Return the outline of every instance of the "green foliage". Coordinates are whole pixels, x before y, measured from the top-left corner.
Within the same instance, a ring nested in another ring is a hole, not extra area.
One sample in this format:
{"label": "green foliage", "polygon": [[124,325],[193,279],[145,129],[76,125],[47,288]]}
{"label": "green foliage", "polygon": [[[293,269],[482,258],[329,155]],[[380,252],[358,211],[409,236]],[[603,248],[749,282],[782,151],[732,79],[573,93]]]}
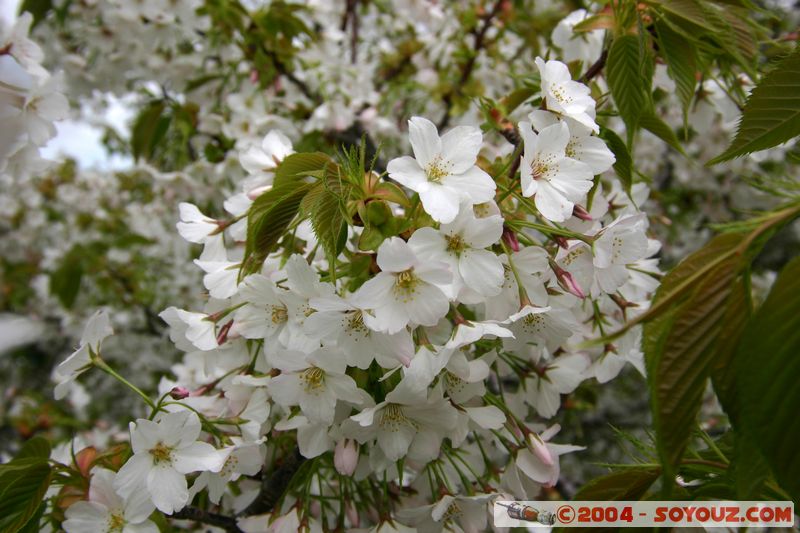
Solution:
{"label": "green foliage", "polygon": [[607,128],[601,127],[599,136],[606,141],[607,145],[614,155],[616,160],[613,166],[614,171],[620,179],[626,192],[630,195],[631,189],[633,182],[633,163],[632,158],[625,143],[614,131]]}
{"label": "green foliage", "polygon": [[666,123],[654,113],[649,112],[641,115],[639,121],[639,125],[643,128],[649,131],[661,139],[678,152],[685,155],[684,151],[677,136],[670,126]]}
{"label": "green foliage", "polygon": [[42,501],[50,484],[51,470],[49,462],[50,445],[44,438],[36,437],[25,444],[19,454],[10,462],[0,465],[0,530],[4,533],[15,533],[19,531],[38,531],[38,518],[42,513]]}
{"label": "green foliage", "polygon": [[736,355],[736,368],[739,415],[734,429],[745,434],[766,459],[780,484],[796,502],[800,499],[800,456],[797,452],[797,443],[800,438],[800,419],[797,415],[800,404],[800,389],[797,385],[797,377],[800,373],[800,267],[800,257],[796,257],[783,269],[764,303],[756,312],[744,331]]}
{"label": "green foliage", "polygon": [[634,35],[624,35],[613,40],[608,56],[606,70],[607,79],[615,102],[620,115],[625,123],[628,135],[628,144],[630,144],[633,136],[639,125],[640,116],[652,108],[652,100],[650,92],[651,80],[647,75],[646,63],[653,60],[640,44],[640,38]]}
{"label": "green foliage", "polygon": [[658,478],[660,474],[660,469],[651,467],[633,467],[615,471],[592,480],[582,487],[574,496],[573,500],[602,501],[625,501],[638,500],[647,492],[650,487]]}
{"label": "green foliage", "polygon": [[266,258],[274,249],[279,240],[283,235],[299,210],[301,202],[313,185],[302,181],[296,181],[274,187],[257,198],[252,205],[247,215],[247,241],[240,276],[244,276],[258,271]]}
{"label": "green foliage", "polygon": [[32,28],[39,24],[53,8],[53,0],[23,0],[19,8],[18,13],[30,12],[33,17],[33,21],[31,25]]}
{"label": "green foliage", "polygon": [[84,262],[86,258],[81,246],[77,245],[70,250],[63,258],[59,267],[51,274],[49,282],[49,288],[51,293],[57,296],[60,302],[66,309],[70,309],[74,304],[77,297],[80,291],[81,283],[85,270]]}
{"label": "green foliage", "polygon": [[320,152],[314,153],[297,153],[289,155],[282,160],[275,172],[274,185],[281,186],[285,184],[294,182],[301,178],[308,176],[312,176],[321,177],[321,173],[328,164],[334,164],[330,156]]}
{"label": "green foliage", "polygon": [[709,164],[714,164],[757,151],[776,146],[800,135],[800,47],[775,65],[773,69],[763,77],[759,84],[754,88],[746,104],[741,117],[736,137],[726,151],[710,161]]}
{"label": "green foliage", "polygon": [[141,111],[134,122],[131,135],[131,151],[134,158],[137,159],[142,158],[149,159],[152,155],[156,146],[163,137],[169,122],[169,118],[163,115],[166,108],[164,101],[153,101]]}
{"label": "green foliage", "polygon": [[666,23],[662,21],[656,21],[655,25],[659,46],[660,53],[666,62],[670,77],[675,81],[677,93],[681,102],[685,118],[693,98],[697,84],[696,74],[697,70],[696,57],[696,51],[689,42],[676,32]]}

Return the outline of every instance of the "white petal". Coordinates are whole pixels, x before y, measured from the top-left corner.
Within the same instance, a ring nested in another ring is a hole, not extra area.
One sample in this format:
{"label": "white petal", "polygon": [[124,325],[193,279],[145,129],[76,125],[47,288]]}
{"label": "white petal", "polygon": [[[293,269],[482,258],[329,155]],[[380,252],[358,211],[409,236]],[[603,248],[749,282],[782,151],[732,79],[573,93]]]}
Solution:
{"label": "white petal", "polygon": [[409,244],[398,237],[393,237],[384,241],[378,249],[377,262],[382,271],[391,272],[402,272],[414,266],[416,259],[415,255]]}
{"label": "white petal", "polygon": [[224,464],[225,460],[224,456],[210,444],[203,442],[195,442],[187,446],[178,449],[173,452],[173,465],[175,470],[182,474],[186,474],[197,471],[205,471],[218,472]]}
{"label": "white petal", "polygon": [[408,155],[402,157],[393,159],[388,163],[387,168],[390,177],[396,181],[412,190],[417,191],[420,189],[422,184],[427,184],[427,176],[416,160]]}
{"label": "white petal", "polygon": [[482,142],[482,133],[479,127],[468,126],[456,126],[441,136],[441,153],[443,160],[450,162],[452,166],[450,168],[451,173],[458,174],[464,172],[475,164]]}
{"label": "white petal", "polygon": [[484,296],[492,296],[499,293],[504,280],[504,269],[499,257],[492,252],[487,250],[470,249],[463,252],[459,262],[459,272],[465,283],[469,288]]}
{"label": "white petal", "polygon": [[408,121],[409,129],[409,137],[415,156],[421,167],[425,168],[435,158],[442,152],[442,142],[439,136],[436,126],[430,121],[421,117],[413,117]]}
{"label": "white petal", "polygon": [[187,483],[185,477],[174,469],[168,466],[158,466],[151,469],[147,476],[147,485],[146,489],[150,494],[153,502],[158,509],[164,513],[169,515],[185,506],[189,497]]}
{"label": "white petal", "polygon": [[424,210],[436,221],[442,223],[448,223],[455,219],[459,211],[459,194],[453,189],[437,184],[432,184],[429,188],[420,194]]}
{"label": "white petal", "polygon": [[476,166],[472,166],[463,172],[458,174],[453,174],[444,179],[443,182],[448,188],[461,194],[461,196],[469,198],[472,204],[479,204],[493,200],[496,192],[496,185],[492,177],[483,170]]}

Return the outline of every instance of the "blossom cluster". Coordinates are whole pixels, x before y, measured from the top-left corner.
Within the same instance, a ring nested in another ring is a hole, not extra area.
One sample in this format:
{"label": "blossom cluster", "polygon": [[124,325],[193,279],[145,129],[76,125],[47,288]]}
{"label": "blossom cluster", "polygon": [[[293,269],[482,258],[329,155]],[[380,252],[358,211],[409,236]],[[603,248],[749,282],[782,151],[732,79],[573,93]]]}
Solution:
{"label": "blossom cluster", "polygon": [[[416,497],[401,498],[394,513],[371,518],[362,515],[369,499],[353,493],[344,504],[358,510],[347,515],[349,522],[395,520],[415,526],[486,519],[485,503],[503,493],[526,499],[559,481],[559,456],[583,448],[552,441],[559,427],[545,425],[560,410],[561,398],[589,378],[604,383],[614,378],[627,363],[644,372],[636,329],[611,346],[583,346],[600,332],[613,330],[642,309],[657,285],[656,242],[647,237],[647,219],[615,179],[595,189],[594,176],[609,171],[615,158],[596,133],[595,103],[585,86],[572,80],[563,62],[539,60],[544,106],[522,121],[521,194],[498,190],[498,181],[482,167],[483,134],[477,127],[460,125],[440,135],[435,125],[423,117],[412,117],[407,126],[413,155],[390,160],[386,176],[419,196],[417,206],[392,203],[393,216],[421,221],[402,234],[385,238],[374,253],[365,253],[356,245],[363,226],[351,225],[345,250],[337,259],[316,254],[317,234],[299,225],[293,247],[270,255],[257,272],[242,276],[242,250],[235,244],[246,237],[245,218],[233,224],[211,218],[193,204],[181,203],[177,230],[186,241],[204,245],[197,261],[209,299],[200,311],[170,307],[159,315],[169,324],[171,341],[186,355],[173,369],[174,379],[162,379],[152,416],[130,423],[132,455],[112,480],[122,511],[104,510],[103,515],[138,524],[124,511],[146,493],[152,507],[170,516],[206,487],[211,501],[245,513],[255,493],[234,499],[227,482],[258,473],[266,453],[281,453],[287,435],[305,459],[319,459],[306,485],[286,498],[270,518],[276,531],[329,519],[307,507],[309,501],[382,479],[415,488]],[[225,205],[238,218],[274,186],[275,172],[295,153],[290,140],[275,130],[258,145],[241,150],[241,164],[251,175]],[[99,354],[108,319],[102,312],[91,318],[85,343],[56,370],[60,396],[90,366],[106,367]],[[355,253],[369,260],[366,272],[333,277],[332,270],[351,262]],[[83,505],[68,512],[67,528],[89,518]],[[240,527],[263,527],[252,515]],[[200,472],[189,488],[186,475]]]}

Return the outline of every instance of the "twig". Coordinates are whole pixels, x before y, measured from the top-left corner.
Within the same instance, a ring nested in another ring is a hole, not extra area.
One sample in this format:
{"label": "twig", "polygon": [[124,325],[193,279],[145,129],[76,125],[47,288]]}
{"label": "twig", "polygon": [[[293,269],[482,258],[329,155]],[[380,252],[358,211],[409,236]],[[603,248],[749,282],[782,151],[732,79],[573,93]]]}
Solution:
{"label": "twig", "polygon": [[589,67],[585,73],[580,77],[578,81],[585,84],[599,74],[603,69],[606,63],[608,55],[608,50],[604,49],[601,54],[597,61]]}
{"label": "twig", "polygon": [[446,93],[443,98],[445,106],[445,114],[439,122],[437,126],[439,130],[443,129],[449,124],[450,118],[450,111],[452,106],[454,94],[457,94],[470,78],[478,57],[485,44],[485,36],[492,24],[493,19],[500,11],[506,0],[497,0],[492,8],[492,10],[483,17],[483,23],[477,32],[473,30],[474,39],[473,46],[473,51],[463,69],[458,82],[455,87]]}
{"label": "twig", "polygon": [[179,511],[170,516],[170,518],[177,519],[184,519],[202,523],[222,528],[231,533],[243,533],[237,524],[236,518],[211,512],[195,507],[189,506]]}
{"label": "twig", "polygon": [[255,501],[239,514],[246,516],[265,513],[272,510],[283,495],[288,487],[293,477],[306,460],[300,453],[299,448],[295,447],[290,456],[285,459],[283,463],[270,474],[262,477],[262,484],[260,492]]}

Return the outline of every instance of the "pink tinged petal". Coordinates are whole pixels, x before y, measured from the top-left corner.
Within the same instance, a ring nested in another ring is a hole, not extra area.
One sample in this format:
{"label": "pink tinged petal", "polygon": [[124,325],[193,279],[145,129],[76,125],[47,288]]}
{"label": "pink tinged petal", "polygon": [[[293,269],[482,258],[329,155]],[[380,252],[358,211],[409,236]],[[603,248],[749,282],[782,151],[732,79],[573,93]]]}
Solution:
{"label": "pink tinged petal", "polygon": [[478,293],[485,296],[492,296],[499,293],[504,280],[504,269],[499,257],[489,250],[470,249],[463,252],[459,262],[459,272],[466,286]]}
{"label": "pink tinged petal", "polygon": [[150,493],[152,500],[158,510],[169,515],[182,508],[186,505],[189,496],[187,483],[185,477],[170,466],[163,466],[159,465],[151,469],[147,476],[147,486],[146,490]]}
{"label": "pink tinged petal", "polygon": [[392,179],[414,191],[419,191],[423,184],[427,184],[428,180],[427,176],[423,168],[421,168],[417,160],[409,156],[402,157],[393,159],[388,163],[387,168],[389,175]]}
{"label": "pink tinged petal", "polygon": [[459,212],[460,194],[454,189],[436,184],[432,184],[429,188],[420,194],[424,210],[436,221],[442,223],[448,223],[454,220]]}
{"label": "pink tinged petal", "polygon": [[482,142],[482,133],[479,128],[470,126],[456,126],[441,136],[441,153],[443,160],[448,162],[452,165],[449,167],[452,174],[459,174],[466,171],[475,164]]}
{"label": "pink tinged petal", "polygon": [[550,483],[554,474],[557,476],[558,471],[556,465],[547,465],[525,448],[518,453],[516,462],[517,466],[524,474],[537,483],[546,484]]}
{"label": "pink tinged petal", "polygon": [[477,166],[472,166],[463,172],[458,174],[453,174],[444,179],[443,183],[450,189],[469,199],[472,204],[479,204],[493,200],[496,192],[496,184],[490,175]]}
{"label": "pink tinged petal", "polygon": [[124,498],[130,497],[135,492],[145,490],[148,473],[153,467],[153,463],[152,458],[148,452],[135,454],[126,462],[118,472],[114,482],[114,489]]}
{"label": "pink tinged petal", "polygon": [[358,461],[359,454],[358,445],[355,441],[347,439],[341,439],[337,444],[334,451],[334,464],[337,471],[344,476],[351,476],[355,471]]}
{"label": "pink tinged petal", "polygon": [[571,216],[574,204],[564,197],[564,195],[547,182],[541,182],[535,197],[534,202],[537,208],[542,215],[549,220],[556,222],[562,222]]}
{"label": "pink tinged petal", "polygon": [[175,470],[182,474],[186,474],[197,471],[205,471],[218,472],[224,464],[226,456],[209,444],[204,442],[195,442],[189,445],[173,451],[173,465]]}
{"label": "pink tinged petal", "polygon": [[382,271],[391,272],[400,272],[410,269],[416,262],[416,257],[411,247],[402,239],[398,237],[393,237],[384,241],[378,249],[377,262]]}
{"label": "pink tinged petal", "polygon": [[439,136],[438,131],[435,125],[427,119],[420,117],[413,117],[408,121],[409,129],[409,137],[415,157],[422,168],[427,167],[429,163],[442,153],[442,141]]}
{"label": "pink tinged petal", "polygon": [[554,465],[555,461],[546,444],[540,437],[533,433],[530,433],[527,438],[529,448],[533,453],[543,464],[550,467]]}

